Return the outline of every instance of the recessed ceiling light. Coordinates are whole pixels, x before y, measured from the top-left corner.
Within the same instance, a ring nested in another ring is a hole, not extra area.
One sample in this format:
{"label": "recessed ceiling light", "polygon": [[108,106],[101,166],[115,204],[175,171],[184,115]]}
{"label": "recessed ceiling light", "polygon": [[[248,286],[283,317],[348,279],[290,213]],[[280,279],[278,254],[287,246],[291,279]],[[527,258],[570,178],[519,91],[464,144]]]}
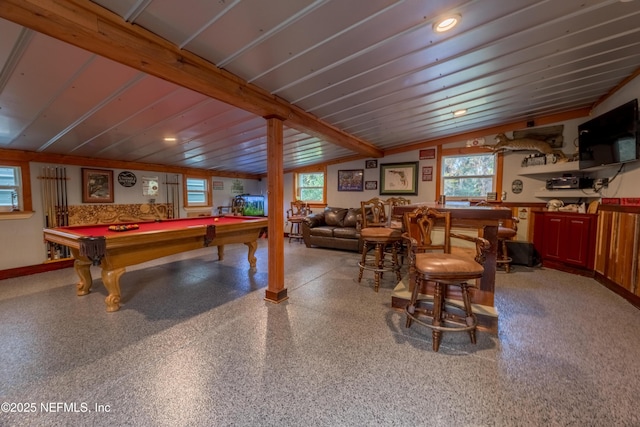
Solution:
{"label": "recessed ceiling light", "polygon": [[177,139],[174,137],[165,137],[164,140],[166,142],[175,142]]}
{"label": "recessed ceiling light", "polygon": [[457,14],[453,14],[445,16],[438,20],[433,24],[433,30],[436,32],[444,32],[450,30],[459,23],[461,19],[461,15]]}
{"label": "recessed ceiling light", "polygon": [[453,112],[454,117],[458,117],[466,114],[467,112],[467,110],[465,109],[461,109]]}

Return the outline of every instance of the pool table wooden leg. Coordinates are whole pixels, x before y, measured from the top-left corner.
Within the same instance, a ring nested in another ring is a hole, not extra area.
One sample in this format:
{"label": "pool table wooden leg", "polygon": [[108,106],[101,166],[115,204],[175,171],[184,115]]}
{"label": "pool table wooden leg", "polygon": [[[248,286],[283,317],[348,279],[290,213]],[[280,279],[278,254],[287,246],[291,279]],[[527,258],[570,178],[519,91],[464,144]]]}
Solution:
{"label": "pool table wooden leg", "polygon": [[102,269],[102,280],[109,293],[109,295],[104,299],[107,306],[107,312],[114,312],[119,310],[121,295],[119,281],[120,278],[125,271],[125,268],[119,268],[111,270]]}
{"label": "pool table wooden leg", "polygon": [[74,262],[74,269],[79,277],[79,281],[76,286],[77,287],[76,292],[77,296],[81,296],[89,294],[91,289],[92,283],[92,278],[90,268],[91,264],[91,260],[78,258],[76,253],[76,258]]}
{"label": "pool table wooden leg", "polygon": [[255,241],[248,242],[244,242],[246,243],[244,244],[248,246],[248,261],[250,265],[251,268],[256,268],[257,258],[255,257],[255,253],[257,249],[257,241],[253,240]]}
{"label": "pool table wooden leg", "polygon": [[224,245],[218,245],[217,248],[218,256],[218,260],[220,260],[220,261],[224,259]]}

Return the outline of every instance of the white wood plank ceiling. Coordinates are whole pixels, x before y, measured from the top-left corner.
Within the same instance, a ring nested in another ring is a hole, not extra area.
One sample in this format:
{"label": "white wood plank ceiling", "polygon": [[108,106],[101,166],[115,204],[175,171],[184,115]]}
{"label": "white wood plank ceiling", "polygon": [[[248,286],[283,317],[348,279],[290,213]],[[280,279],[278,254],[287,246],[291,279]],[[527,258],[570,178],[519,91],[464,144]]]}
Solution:
{"label": "white wood plank ceiling", "polygon": [[[595,103],[640,69],[640,1],[564,0],[404,0],[94,0],[125,23],[134,24],[317,117],[321,121],[383,150],[398,150],[413,144],[504,124],[591,108]],[[265,119],[254,114],[39,33],[5,19],[0,19],[0,148],[197,168],[226,173],[266,174],[267,168]],[[286,126],[284,166],[286,170],[353,157],[358,152]],[[433,31],[432,24],[445,13],[458,13],[462,22],[451,31],[440,35]],[[468,114],[455,118],[452,112],[464,108]]]}

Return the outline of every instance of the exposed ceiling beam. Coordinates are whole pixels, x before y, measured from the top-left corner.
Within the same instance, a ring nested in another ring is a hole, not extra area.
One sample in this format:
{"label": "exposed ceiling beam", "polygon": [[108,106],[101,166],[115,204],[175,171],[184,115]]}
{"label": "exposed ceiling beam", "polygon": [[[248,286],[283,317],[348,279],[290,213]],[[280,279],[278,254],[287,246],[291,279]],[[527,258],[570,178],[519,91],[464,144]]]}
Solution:
{"label": "exposed ceiling beam", "polygon": [[62,2],[54,0],[1,0],[0,5],[0,17],[107,58],[211,97],[262,117],[275,116],[282,118],[287,126],[327,141],[369,157],[383,157],[383,152],[372,144],[348,134],[293,105],[253,85],[201,58],[172,44],[139,26],[125,22],[117,15],[88,0],[69,0]]}

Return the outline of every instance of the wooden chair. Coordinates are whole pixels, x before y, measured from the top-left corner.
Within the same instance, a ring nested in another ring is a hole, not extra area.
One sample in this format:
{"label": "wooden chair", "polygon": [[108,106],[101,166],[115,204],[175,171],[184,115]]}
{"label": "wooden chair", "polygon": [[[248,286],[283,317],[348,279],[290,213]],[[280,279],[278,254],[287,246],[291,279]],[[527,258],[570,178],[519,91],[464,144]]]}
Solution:
{"label": "wooden chair", "polygon": [[[451,218],[449,212],[442,212],[426,207],[421,207],[403,215],[406,231],[403,235],[409,246],[409,278],[413,287],[410,301],[406,307],[406,328],[410,327],[413,321],[432,329],[433,350],[438,352],[443,332],[468,332],[472,343],[476,344],[476,332],[477,320],[472,310],[469,288],[475,285],[471,281],[482,278],[484,271],[482,264],[490,245],[486,239],[459,234],[451,232]],[[475,243],[475,258],[451,253],[451,237]],[[461,304],[454,302],[448,292],[450,288],[459,289]],[[443,234],[440,242],[433,238],[433,233],[436,226],[441,227]],[[427,283],[433,287],[432,299],[421,294],[421,290],[428,288]]]}
{"label": "wooden chair", "polygon": [[301,230],[300,225],[304,219],[312,212],[305,201],[297,200],[291,202],[291,207],[287,211],[287,220],[290,225],[289,238],[289,242],[291,242],[291,239],[296,239],[300,242],[303,236]]}
{"label": "wooden chair", "polygon": [[[381,278],[384,272],[396,272],[397,281],[401,281],[400,269],[401,265],[398,261],[398,252],[402,239],[402,230],[390,228],[391,216],[391,210],[389,202],[378,198],[374,198],[367,201],[361,202],[361,226],[360,233],[363,243],[362,256],[359,265],[359,275],[358,280],[360,284],[365,270],[374,271],[374,290],[378,293]],[[386,258],[386,248],[390,248],[390,259]],[[370,257],[368,253],[373,248],[374,256]]]}
{"label": "wooden chair", "polygon": [[235,196],[233,200],[232,199],[231,211],[232,215],[236,215],[241,216],[244,214],[244,210],[246,203],[246,201],[242,196],[238,195],[240,196]]}
{"label": "wooden chair", "polygon": [[226,206],[219,206],[217,207],[218,213],[218,215],[221,215],[225,213],[232,213],[232,206],[230,205]]}

